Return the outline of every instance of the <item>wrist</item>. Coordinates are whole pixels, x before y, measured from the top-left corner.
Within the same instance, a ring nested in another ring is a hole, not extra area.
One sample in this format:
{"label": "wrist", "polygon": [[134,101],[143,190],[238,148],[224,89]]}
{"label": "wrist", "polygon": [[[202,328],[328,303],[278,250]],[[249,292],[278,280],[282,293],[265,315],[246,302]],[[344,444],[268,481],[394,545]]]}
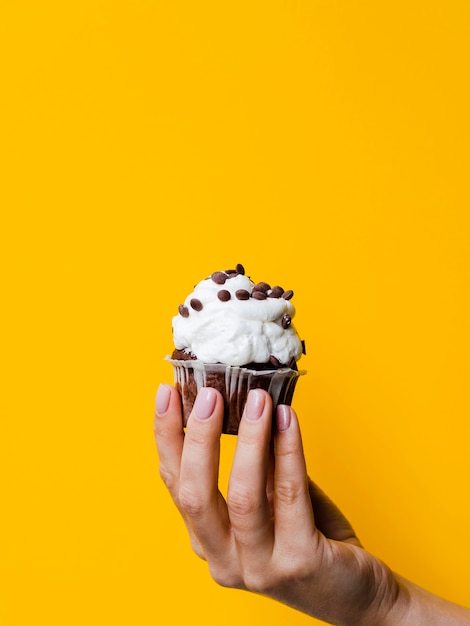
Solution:
{"label": "wrist", "polygon": [[[407,621],[407,617],[410,612],[412,601],[412,595],[409,588],[409,583],[391,571],[389,567],[379,559],[374,559],[373,567],[375,583],[370,600],[362,611],[359,619],[355,618],[352,623],[356,626],[404,626],[408,624],[412,626],[418,626],[418,623]],[[347,621],[344,626],[352,626]]]}
{"label": "wrist", "polygon": [[[379,619],[375,623],[381,626],[393,626],[409,624],[408,618],[412,610],[412,590],[410,589],[409,582],[394,573],[390,571],[390,573],[393,578],[393,592],[390,596],[388,601],[383,604]],[[416,622],[413,626],[419,626]]]}
{"label": "wrist", "polygon": [[350,588],[351,594],[345,593],[346,589],[343,590],[340,611],[333,615],[331,623],[336,623],[342,626],[396,626],[409,623],[403,620],[409,611],[410,595],[406,581],[395,575],[385,563],[362,549],[352,548],[356,562],[360,564],[356,581]]}
{"label": "wrist", "polygon": [[397,575],[381,560],[364,551],[360,554],[363,558],[363,564],[361,577],[362,581],[356,588],[357,595],[346,603],[349,607],[343,614],[337,623],[343,626],[401,626],[410,623],[404,620],[409,611],[411,597],[406,581]]}
{"label": "wrist", "polygon": [[394,575],[399,589],[395,602],[384,616],[383,621],[377,622],[381,626],[441,626],[445,623],[454,626],[470,626],[470,609],[455,604],[430,593],[398,575]]}

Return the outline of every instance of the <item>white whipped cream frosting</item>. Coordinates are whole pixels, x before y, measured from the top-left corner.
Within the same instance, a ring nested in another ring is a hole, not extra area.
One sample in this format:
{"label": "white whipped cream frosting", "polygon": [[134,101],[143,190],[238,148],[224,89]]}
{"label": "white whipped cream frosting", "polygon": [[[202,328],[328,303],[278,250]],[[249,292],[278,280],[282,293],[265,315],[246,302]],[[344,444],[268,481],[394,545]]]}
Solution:
{"label": "white whipped cream frosting", "polygon": [[[237,290],[247,290],[251,296],[255,284],[247,275],[239,274],[234,277],[228,278],[224,284],[218,284],[210,277],[197,284],[192,293],[186,297],[184,304],[190,314],[186,317],[180,314],[173,318],[173,338],[176,349],[183,350],[196,356],[200,360],[207,363],[220,363],[236,366],[245,365],[249,363],[267,363],[272,355],[282,364],[286,364],[293,358],[297,361],[304,350],[293,324],[283,328],[283,316],[295,317],[295,309],[290,301],[281,297],[271,297],[261,300],[251,297],[245,300],[238,299],[236,295]],[[228,301],[221,301],[217,295],[220,290],[228,290],[231,296]],[[196,298],[202,305],[202,310],[195,310],[190,304]]]}

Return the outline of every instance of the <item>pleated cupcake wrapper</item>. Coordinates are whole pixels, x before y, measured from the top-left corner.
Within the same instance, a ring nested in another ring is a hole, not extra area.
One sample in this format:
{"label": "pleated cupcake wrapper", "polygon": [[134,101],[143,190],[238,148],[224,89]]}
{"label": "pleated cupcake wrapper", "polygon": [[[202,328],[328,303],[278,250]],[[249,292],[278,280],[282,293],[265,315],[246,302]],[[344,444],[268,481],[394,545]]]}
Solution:
{"label": "pleated cupcake wrapper", "polygon": [[243,367],[204,363],[198,360],[176,360],[166,357],[169,362],[173,365],[175,386],[181,393],[183,405],[184,425],[186,424],[193,406],[196,395],[201,387],[213,387],[219,390],[224,398],[225,410],[223,432],[236,435],[248,394],[251,389],[260,388],[265,389],[272,397],[274,411],[278,404],[291,404],[293,395],[298,378],[307,372],[298,371],[287,368],[268,370],[255,370]]}

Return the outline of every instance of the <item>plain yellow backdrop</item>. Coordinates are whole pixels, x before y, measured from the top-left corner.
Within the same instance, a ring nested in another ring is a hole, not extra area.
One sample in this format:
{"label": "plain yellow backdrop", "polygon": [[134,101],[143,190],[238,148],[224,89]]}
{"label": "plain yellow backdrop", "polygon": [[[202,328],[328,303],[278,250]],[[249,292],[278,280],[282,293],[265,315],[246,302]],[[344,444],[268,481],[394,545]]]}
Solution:
{"label": "plain yellow backdrop", "polygon": [[[264,598],[217,587],[190,548],[183,525],[159,479],[152,430],[154,398],[158,383],[173,381],[165,356],[172,349],[171,317],[193,284],[213,271],[241,263],[255,280],[269,280],[295,290],[296,326],[308,349],[294,404],[301,418],[309,472],[348,515],[366,547],[404,576],[446,598],[469,605],[470,517],[469,286],[469,100],[470,4],[465,0],[360,0],[160,1],[142,0],[2,1],[0,5],[1,206],[2,382],[1,403],[0,623],[4,626],[145,625],[189,622],[196,625],[312,624],[314,620]],[[223,438],[222,483],[227,479],[235,438]]]}

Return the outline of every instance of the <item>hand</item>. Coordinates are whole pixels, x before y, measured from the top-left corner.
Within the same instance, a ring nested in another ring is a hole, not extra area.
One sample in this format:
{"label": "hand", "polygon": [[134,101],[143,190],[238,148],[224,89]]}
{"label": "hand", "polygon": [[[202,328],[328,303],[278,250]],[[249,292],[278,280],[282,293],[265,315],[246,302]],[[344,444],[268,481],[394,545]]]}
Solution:
{"label": "hand", "polygon": [[161,385],[158,392],[155,431],[160,460],[161,475],[186,524],[194,551],[207,562],[212,576],[221,585],[261,593],[331,624],[363,626],[470,626],[470,611],[432,595],[395,574],[381,561],[364,550],[349,523],[333,503],[307,476],[298,421],[292,407],[278,406],[272,433],[272,403],[269,395],[260,389],[251,392],[241,421],[226,502],[218,488],[219,446],[223,413],[223,399],[215,389],[201,389],[184,433],[180,396],[170,385]]}
{"label": "hand", "polygon": [[363,550],[350,524],[333,504],[314,483],[308,481],[297,418],[292,408],[283,405],[277,409],[275,433],[271,434],[272,408],[270,395],[260,389],[250,393],[240,427],[226,501],[218,489],[219,443],[222,426],[223,402],[221,395],[214,389],[202,389],[198,396],[184,435],[182,424],[180,397],[171,386],[162,386],[159,390],[155,428],[162,477],[187,526],[194,551],[207,561],[213,578],[221,585],[262,593],[316,617],[338,624],[377,624],[390,611],[399,595],[400,585],[386,565]]}

